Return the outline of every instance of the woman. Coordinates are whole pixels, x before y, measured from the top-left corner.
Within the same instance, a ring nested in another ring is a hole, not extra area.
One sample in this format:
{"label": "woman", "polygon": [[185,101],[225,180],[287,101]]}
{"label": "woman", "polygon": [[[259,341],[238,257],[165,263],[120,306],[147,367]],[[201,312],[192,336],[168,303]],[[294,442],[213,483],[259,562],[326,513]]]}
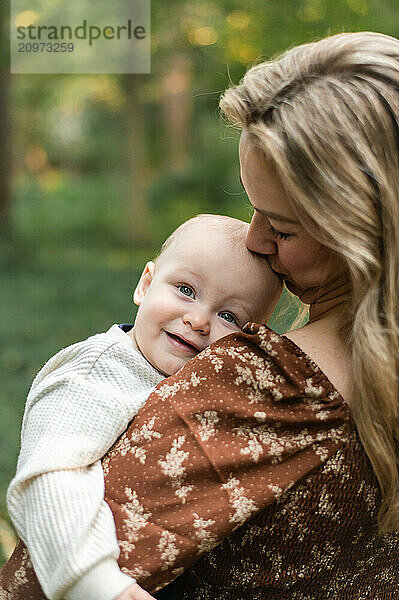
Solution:
{"label": "woman", "polygon": [[[398,384],[399,318],[399,40],[373,32],[338,35],[293,49],[274,61],[253,66],[238,86],[228,90],[221,99],[221,108],[230,121],[242,128],[240,151],[241,179],[254,210],[246,244],[251,251],[268,255],[271,267],[285,279],[288,288],[310,306],[309,324],[284,336],[296,344],[288,348],[294,356],[303,352],[315,362],[342,397],[355,424],[360,442],[352,442],[327,462],[328,468],[317,469],[279,501],[245,524],[168,588],[168,598],[200,600],[370,598],[399,598]],[[371,508],[368,533],[357,502],[360,495]],[[323,476],[322,471],[336,474],[336,482]],[[362,548],[355,541],[362,538]]]}
{"label": "woman", "polygon": [[[399,41],[377,33],[343,34],[294,49],[273,62],[257,65],[246,74],[242,84],[226,92],[220,106],[231,121],[243,128],[240,144],[241,181],[255,210],[246,242],[251,251],[268,255],[271,267],[285,279],[288,288],[311,306],[309,324],[280,338],[263,326],[249,325],[244,333],[228,336],[195,358],[151,395],[145,408],[153,403],[163,413],[171,405],[177,409],[176,438],[181,444],[170,454],[195,461],[199,446],[214,468],[214,481],[205,484],[209,466],[191,475],[189,466],[179,476],[188,496],[184,508],[176,502],[178,518],[197,513],[199,503],[190,505],[190,491],[195,485],[209,519],[198,519],[201,547],[208,549],[221,534],[235,530],[158,595],[173,600],[274,600],[383,599],[399,597],[398,389],[399,169]],[[142,474],[132,486],[125,456],[116,446],[103,462],[106,474],[106,497],[113,510],[122,550],[134,548],[126,533],[124,489],[137,492]],[[165,569],[171,568],[172,578],[185,566],[174,560],[179,548],[171,543],[165,554]],[[202,442],[187,452],[178,431],[182,425]],[[144,408],[125,434],[129,438],[132,427],[148,429]],[[178,524],[164,529],[170,540],[180,532]],[[142,512],[153,513],[152,507],[133,499]],[[223,518],[227,527],[217,529]],[[141,498],[151,502],[151,493]],[[122,451],[127,437],[120,440]]]}

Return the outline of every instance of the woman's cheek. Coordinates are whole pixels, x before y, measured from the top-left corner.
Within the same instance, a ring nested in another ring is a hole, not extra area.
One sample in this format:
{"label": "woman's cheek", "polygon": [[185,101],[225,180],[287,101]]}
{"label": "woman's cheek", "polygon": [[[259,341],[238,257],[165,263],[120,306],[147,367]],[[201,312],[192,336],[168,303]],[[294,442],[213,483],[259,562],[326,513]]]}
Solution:
{"label": "woman's cheek", "polygon": [[280,253],[280,260],[288,270],[293,271],[293,275],[296,271],[300,271],[309,267],[312,262],[314,262],[314,259],[308,251],[300,244],[296,243],[289,246],[288,247],[288,243],[285,247]]}
{"label": "woman's cheek", "polygon": [[308,283],[308,278],[312,279],[317,276],[317,272],[319,267],[320,259],[319,253],[321,249],[317,248],[309,249],[301,247],[298,245],[295,247],[291,247],[286,253],[284,265],[294,281],[300,282],[303,280]]}

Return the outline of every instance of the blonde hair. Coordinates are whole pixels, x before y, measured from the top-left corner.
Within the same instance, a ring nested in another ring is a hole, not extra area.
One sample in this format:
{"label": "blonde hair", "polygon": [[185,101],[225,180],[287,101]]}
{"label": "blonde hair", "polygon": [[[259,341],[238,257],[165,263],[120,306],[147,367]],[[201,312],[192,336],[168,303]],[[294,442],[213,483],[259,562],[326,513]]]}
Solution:
{"label": "blonde hair", "polygon": [[256,65],[249,70],[239,85],[226,91],[220,102],[221,109],[232,123],[245,129],[253,141],[274,163],[300,222],[317,240],[345,257],[351,282],[351,294],[345,331],[351,352],[354,383],[351,408],[361,440],[378,479],[383,497],[378,519],[382,531],[399,528],[398,450],[399,298],[399,41],[383,34],[362,32],[342,34],[294,48],[273,61]]}

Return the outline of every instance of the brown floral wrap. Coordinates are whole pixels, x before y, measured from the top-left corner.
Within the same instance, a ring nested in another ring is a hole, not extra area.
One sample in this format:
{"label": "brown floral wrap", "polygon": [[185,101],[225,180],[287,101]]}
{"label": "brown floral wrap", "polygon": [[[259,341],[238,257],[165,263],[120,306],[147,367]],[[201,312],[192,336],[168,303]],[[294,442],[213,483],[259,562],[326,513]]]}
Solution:
{"label": "brown floral wrap", "polygon": [[[242,334],[233,334],[215,343],[192,360],[178,373],[159,384],[144,407],[103,459],[106,487],[106,500],[113,511],[121,553],[118,563],[124,572],[133,576],[148,591],[154,593],[175,579],[205,552],[212,549],[239,527],[268,507],[280,505],[290,496],[293,487],[310,477],[345,445],[354,432],[347,405],[316,365],[287,338],[278,336],[264,326],[250,324]],[[0,576],[0,600],[42,600],[44,596],[32,569],[26,549],[21,542]]]}

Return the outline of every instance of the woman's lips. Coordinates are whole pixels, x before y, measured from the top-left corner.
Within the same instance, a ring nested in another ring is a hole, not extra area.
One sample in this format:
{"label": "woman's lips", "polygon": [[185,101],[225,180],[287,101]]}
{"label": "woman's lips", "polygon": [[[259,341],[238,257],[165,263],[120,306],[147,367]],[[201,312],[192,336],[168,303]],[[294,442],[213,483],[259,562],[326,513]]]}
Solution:
{"label": "woman's lips", "polygon": [[167,337],[169,342],[176,348],[188,354],[194,355],[200,352],[202,350],[198,346],[193,343],[180,335],[165,331]]}
{"label": "woman's lips", "polygon": [[281,270],[277,265],[273,265],[269,260],[269,264],[273,272],[279,277],[284,280],[290,281],[290,276],[286,273]]}
{"label": "woman's lips", "polygon": [[273,272],[275,273],[282,278],[287,277],[287,275],[279,270],[278,266],[274,263],[273,262],[269,256],[268,259],[269,265]]}

